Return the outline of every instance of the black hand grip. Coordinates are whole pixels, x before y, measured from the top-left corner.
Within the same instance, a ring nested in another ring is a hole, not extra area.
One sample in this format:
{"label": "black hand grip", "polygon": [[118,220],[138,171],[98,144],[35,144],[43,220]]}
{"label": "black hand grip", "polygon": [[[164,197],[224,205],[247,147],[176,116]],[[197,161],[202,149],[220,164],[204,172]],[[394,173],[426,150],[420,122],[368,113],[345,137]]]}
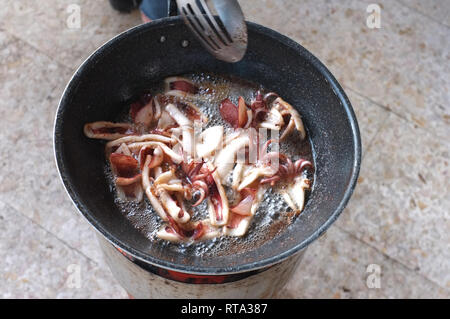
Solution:
{"label": "black hand grip", "polygon": [[178,12],[176,0],[168,0],[168,16],[174,16],[178,15]]}

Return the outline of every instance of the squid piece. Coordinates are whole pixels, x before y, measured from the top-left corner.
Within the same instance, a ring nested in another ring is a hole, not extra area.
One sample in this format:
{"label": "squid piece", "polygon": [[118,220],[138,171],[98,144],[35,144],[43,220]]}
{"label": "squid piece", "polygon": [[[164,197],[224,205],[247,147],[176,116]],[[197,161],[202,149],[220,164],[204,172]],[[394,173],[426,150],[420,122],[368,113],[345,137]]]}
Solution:
{"label": "squid piece", "polygon": [[215,158],[214,162],[217,168],[217,172],[220,178],[224,179],[230,172],[233,168],[239,151],[240,151],[250,144],[250,140],[247,135],[243,135],[230,141],[230,143],[223,148]]}
{"label": "squid piece", "polygon": [[116,123],[104,121],[100,121],[96,122],[88,123],[84,125],[84,133],[88,138],[110,140],[115,140],[127,136],[131,135],[135,135],[136,133],[134,126],[130,124],[126,123]]}
{"label": "squid piece", "polygon": [[299,114],[294,107],[278,96],[273,103],[275,108],[277,109],[282,116],[290,116],[289,122],[287,125],[280,138],[280,141],[284,140],[288,135],[292,133],[295,128],[301,137],[302,141],[306,136],[306,132],[303,123]]}
{"label": "squid piece", "polygon": [[226,132],[224,139],[223,145],[227,145],[231,143],[231,141],[239,137],[246,136],[247,134],[248,133],[241,129],[237,129],[230,131]]}
{"label": "squid piece", "polygon": [[[125,143],[121,143],[120,145],[115,152],[116,153],[122,154],[130,156],[132,156],[132,154],[131,152]],[[109,158],[110,153],[109,152],[107,157]]]}
{"label": "squid piece", "polygon": [[222,148],[223,132],[223,126],[215,126],[207,129],[202,132],[198,137],[196,145],[196,155],[201,158],[203,158],[212,155],[216,150],[220,150]]}
{"label": "squid piece", "polygon": [[255,97],[252,101],[250,107],[253,110],[263,109],[267,109],[266,101],[265,101],[261,91],[258,91],[255,96]]}
{"label": "squid piece", "polygon": [[183,156],[175,152],[169,147],[163,143],[150,141],[151,142],[139,142],[128,144],[128,148],[132,151],[136,151],[142,149],[140,148],[146,147],[155,148],[160,147],[164,154],[168,156],[173,162],[177,164],[181,163],[183,160]]}
{"label": "squid piece", "polygon": [[234,128],[241,128],[258,127],[259,123],[263,121],[268,111],[266,104],[263,100],[262,95],[259,93],[249,107],[242,96],[239,96],[238,103],[237,105],[234,104],[227,98],[222,101],[219,108],[222,118],[227,122]]}
{"label": "squid piece", "polygon": [[184,195],[186,191],[186,188],[181,184],[181,180],[180,183],[172,182],[168,184],[162,184],[158,186],[160,187],[167,191],[172,192],[176,192],[180,193]]}
{"label": "squid piece", "polygon": [[139,152],[139,159],[141,171],[148,156],[149,157],[151,158],[150,162],[146,165],[151,169],[159,166],[162,164],[164,157],[164,153],[161,147],[159,146],[154,147],[152,146],[147,146],[149,145],[142,147]]}
{"label": "squid piece", "polygon": [[[191,206],[195,207],[198,206],[206,197],[208,193],[209,195],[209,190],[208,186],[204,181],[200,180],[197,180],[193,182],[192,185],[193,190],[199,194],[197,201]],[[191,197],[192,199],[192,194]]]}
{"label": "squid piece", "polygon": [[208,196],[209,192],[209,185],[214,183],[213,177],[211,175],[213,172],[206,166],[204,161],[198,162],[193,160],[188,163],[184,162],[181,164],[181,168],[184,173],[184,179],[187,184],[185,191],[185,197],[187,200],[191,200],[193,195],[198,195],[197,201],[192,205],[193,207],[197,206]]}
{"label": "squid piece", "polygon": [[161,96],[160,93],[153,98],[154,113],[153,116],[154,121],[156,121],[160,119],[162,112],[161,104],[159,100]]}
{"label": "squid piece", "polygon": [[[260,204],[263,199],[265,191],[267,190],[267,186],[263,186],[258,188],[256,192],[252,195],[247,195],[237,206],[232,209],[232,211],[229,222],[223,229],[223,235],[230,236],[241,237],[245,235],[252,220]],[[244,209],[244,205],[250,207],[247,213],[243,214]],[[253,196],[251,203],[251,206],[248,200],[248,196]],[[243,201],[247,201],[247,203],[242,203]],[[240,204],[242,206],[239,208]]]}
{"label": "squid piece", "polygon": [[201,111],[196,105],[187,101],[178,101],[177,103],[176,101],[176,106],[182,111],[189,120],[194,121],[198,121],[204,124],[208,123],[208,118]]}
{"label": "squid piece", "polygon": [[119,198],[123,200],[130,200],[138,202],[142,201],[143,193],[141,183],[141,175],[139,172],[139,163],[134,157],[120,153],[112,153],[109,158],[112,170],[117,179],[115,180],[117,193]]}
{"label": "squid piece", "polygon": [[169,217],[169,216],[177,222],[180,223],[185,223],[190,220],[190,215],[186,212],[178,204],[172,197],[168,192],[161,188],[160,187],[157,191],[159,200],[163,207],[167,217]]}
{"label": "squid piece", "polygon": [[[251,123],[251,118],[249,123],[248,119],[249,121],[248,110],[244,99],[241,95],[238,100],[238,127],[242,128],[246,126],[247,124]],[[250,110],[250,114],[252,114],[252,113]]]}
{"label": "squid piece", "polygon": [[160,184],[164,184],[169,182],[173,179],[176,178],[175,174],[173,170],[169,170],[167,171],[162,173],[157,176],[154,182],[156,185]]}
{"label": "squid piece", "polygon": [[165,131],[171,128],[176,127],[178,126],[174,119],[170,116],[168,112],[164,111],[162,111],[161,114],[160,118],[159,118],[157,126],[160,130]]}
{"label": "squid piece", "polygon": [[237,170],[234,174],[233,179],[233,188],[239,191],[257,182],[261,184],[269,184],[273,186],[280,180],[291,181],[296,177],[302,174],[306,168],[312,168],[312,164],[311,162],[301,158],[294,163],[285,155],[277,151],[267,152],[268,146],[276,140],[270,139],[259,148],[259,159],[255,166],[250,166],[245,172],[239,171],[239,167],[235,168]]}
{"label": "squid piece", "polygon": [[300,176],[305,169],[313,167],[311,162],[303,159],[299,159],[294,163],[286,156],[278,152],[269,152],[264,155],[256,166],[249,168],[243,175],[242,181],[237,188],[239,191],[251,185],[257,181],[261,184],[269,184],[273,187],[278,181],[283,180],[289,182],[293,181],[295,177]]}
{"label": "squid piece", "polygon": [[223,119],[227,122],[234,128],[249,128],[253,121],[254,115],[252,109],[248,109],[247,105],[243,97],[241,95],[238,100],[238,105],[236,105],[227,98],[222,101],[219,108],[220,113]]}
{"label": "squid piece", "polygon": [[180,88],[176,90],[168,90],[161,98],[163,105],[173,104],[188,118],[192,121],[198,121],[204,124],[208,123],[208,119],[203,113],[196,105],[189,101],[184,98],[189,97],[192,99],[196,99],[200,96],[191,94],[190,92],[196,92],[196,90],[189,88],[193,85],[191,81],[184,79],[175,81],[170,84],[166,83],[166,89],[171,85]]}
{"label": "squid piece", "polygon": [[218,228],[211,225],[209,220],[207,219],[203,219],[205,220],[200,221],[201,225],[201,228],[198,227],[198,224],[197,227],[198,230],[195,237],[194,235],[193,237],[194,240],[204,240],[211,239],[217,237],[221,234],[221,230]]}
{"label": "squid piece", "polygon": [[210,175],[214,181],[209,185],[209,196],[207,201],[210,220],[211,225],[218,227],[219,226],[223,226],[228,223],[229,215],[229,206],[228,201],[225,190],[222,185],[220,177],[217,171],[213,169],[212,164],[208,163],[207,167],[211,173]]}
{"label": "squid piece", "polygon": [[138,101],[130,105],[130,115],[134,123],[138,125],[142,125],[146,127],[150,125],[153,120],[154,109],[153,100],[150,94],[146,94]]}
{"label": "squid piece", "polygon": [[190,219],[190,214],[188,213],[184,204],[183,198],[180,197],[180,194],[171,195],[164,186],[169,184],[171,180],[177,179],[173,170],[170,170],[160,174],[155,180],[154,185],[156,188],[156,194],[158,195],[159,199],[167,214],[176,222],[180,224],[186,224]]}
{"label": "squid piece", "polygon": [[[238,128],[239,126],[239,119],[240,115],[239,114],[239,108],[227,98],[221,102],[219,109],[222,118],[234,128]],[[241,121],[243,121],[242,117],[244,112],[243,111],[242,106],[241,109]]]}
{"label": "squid piece", "polygon": [[278,170],[275,168],[271,166],[262,165],[260,166],[252,167],[243,174],[243,178],[241,182],[237,188],[238,191],[240,191],[247,187],[248,187],[258,180],[265,177],[270,177],[274,176],[277,172]]}
{"label": "squid piece", "polygon": [[[176,177],[173,170],[169,170],[159,175],[155,182],[154,182],[156,186],[170,192],[178,192],[184,195],[186,191],[186,188],[182,185],[182,181]],[[176,199],[179,200],[179,198]]]}
{"label": "squid piece", "polygon": [[185,78],[179,77],[169,77],[164,80],[165,84],[165,95],[170,96],[181,98],[186,98],[195,99],[198,92],[198,87],[191,81]]}
{"label": "squid piece", "polygon": [[192,158],[195,157],[194,138],[193,126],[193,122],[186,117],[174,104],[169,104],[166,106],[166,110],[169,114],[177,123],[181,127],[182,133],[182,145],[183,151],[187,156]]}
{"label": "squid piece", "polygon": [[198,92],[198,88],[191,80],[181,77],[176,76],[172,77],[169,77],[164,80],[165,84],[165,87],[166,91],[175,90],[176,90],[188,93],[195,94]]}
{"label": "squid piece", "polygon": [[279,111],[275,108],[271,108],[263,122],[259,123],[259,127],[264,128],[266,128],[271,130],[275,130],[279,131],[285,125],[283,117]]}
{"label": "squid piece", "polygon": [[171,103],[167,105],[165,109],[169,114],[176,122],[178,125],[182,127],[187,126],[192,126],[193,122],[182,112],[173,104]]}
{"label": "squid piece", "polygon": [[150,156],[147,156],[142,172],[142,186],[153,208],[157,213],[163,221],[168,221],[168,217],[161,203],[154,192],[155,192],[155,188],[152,183],[152,179],[150,177],[150,169],[149,165],[152,160]]}
{"label": "squid piece", "polygon": [[205,240],[220,236],[221,232],[219,228],[213,227],[210,223],[208,219],[203,220],[187,224],[182,226],[177,224],[172,221],[162,226],[158,232],[157,231],[157,236],[161,239],[166,240],[177,243],[191,241]]}
{"label": "squid piece", "polygon": [[304,207],[305,197],[305,190],[310,189],[311,183],[309,179],[299,176],[294,179],[294,183],[288,186],[287,189],[281,192],[286,202],[297,215],[302,211]]}
{"label": "squid piece", "polygon": [[231,185],[232,189],[236,191],[238,188],[241,182],[243,173],[245,169],[245,165],[243,163],[237,162],[233,170],[232,177],[232,183]]}
{"label": "squid piece", "polygon": [[159,174],[154,181],[150,184],[149,173],[150,166],[152,159],[148,155],[144,164],[143,175],[143,184],[147,195],[153,206],[154,202],[156,207],[155,209],[163,220],[173,219],[177,223],[184,224],[190,221],[190,215],[187,211],[182,198],[179,196],[175,195],[175,199],[164,187],[161,186],[163,182],[168,182],[175,177],[174,172],[169,171]]}
{"label": "squid piece", "polygon": [[252,214],[252,206],[256,196],[257,189],[251,188],[247,188],[239,192],[240,198],[240,200],[238,204],[230,208],[230,210],[232,214],[236,214],[244,216],[251,216]]}
{"label": "squid piece", "polygon": [[176,142],[175,140],[169,137],[159,134],[143,134],[145,135],[137,136],[127,136],[116,139],[106,143],[105,150],[105,151],[108,157],[113,148],[122,144],[136,143],[141,142],[147,142],[151,141],[156,142],[160,142],[166,144],[172,144]]}

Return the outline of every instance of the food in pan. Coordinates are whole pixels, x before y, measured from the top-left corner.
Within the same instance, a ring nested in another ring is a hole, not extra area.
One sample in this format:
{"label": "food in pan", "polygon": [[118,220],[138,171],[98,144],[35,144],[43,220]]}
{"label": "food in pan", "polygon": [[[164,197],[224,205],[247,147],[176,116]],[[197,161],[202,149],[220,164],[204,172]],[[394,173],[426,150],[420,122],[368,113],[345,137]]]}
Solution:
{"label": "food in pan", "polygon": [[[306,133],[301,117],[295,108],[274,92],[264,93],[262,89],[254,91],[247,98],[226,87],[225,82],[211,81],[196,82],[186,77],[169,77],[164,80],[164,87],[158,92],[145,93],[131,105],[122,122],[99,121],[85,124],[84,134],[89,138],[106,140],[105,152],[113,178],[115,191],[119,200],[138,203],[147,202],[162,222],[156,234],[159,238],[173,242],[189,242],[209,239],[221,236],[245,236],[268,189],[279,193],[296,216],[303,210],[305,203],[305,192],[311,188],[313,167],[311,160],[281,152],[288,139],[299,142],[306,140]],[[199,206],[208,212],[194,213]]]}

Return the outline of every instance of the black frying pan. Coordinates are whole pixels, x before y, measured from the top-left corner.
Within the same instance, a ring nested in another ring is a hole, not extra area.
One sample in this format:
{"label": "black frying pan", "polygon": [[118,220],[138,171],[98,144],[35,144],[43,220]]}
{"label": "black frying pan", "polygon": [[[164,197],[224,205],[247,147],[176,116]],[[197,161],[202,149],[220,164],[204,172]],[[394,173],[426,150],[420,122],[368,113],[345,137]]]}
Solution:
{"label": "black frying pan", "polygon": [[[56,116],[54,135],[54,145],[58,169],[68,193],[79,210],[95,228],[113,244],[141,260],[160,267],[189,273],[206,274],[221,274],[241,272],[260,268],[280,262],[308,245],[327,229],[343,210],[355,186],[360,166],[361,148],[359,130],[355,116],[349,101],[340,85],[323,64],[303,47],[283,35],[254,23],[248,23],[248,50],[243,60],[234,64],[218,61],[203,48],[189,31],[180,17],[171,17],[135,27],[115,37],[90,56],[76,72],[64,92]],[[316,172],[314,186],[304,211],[283,233],[269,241],[255,245],[240,255],[238,246],[235,253],[212,257],[181,253],[170,245],[164,248],[150,241],[125,218],[114,202],[114,196],[104,175],[104,145],[99,141],[86,138],[83,133],[83,125],[88,122],[103,120],[114,120],[127,104],[155,83],[168,76],[203,71],[234,75],[263,85],[266,89],[276,92],[297,108],[302,116],[313,148]],[[187,47],[181,46],[184,40],[190,41]]]}

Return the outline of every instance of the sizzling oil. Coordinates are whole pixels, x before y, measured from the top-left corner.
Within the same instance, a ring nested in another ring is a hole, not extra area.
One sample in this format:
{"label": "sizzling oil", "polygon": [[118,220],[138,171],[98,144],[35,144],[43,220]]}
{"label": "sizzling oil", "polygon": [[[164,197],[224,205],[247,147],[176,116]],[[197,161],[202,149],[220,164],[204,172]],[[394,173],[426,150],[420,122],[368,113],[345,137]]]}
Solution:
{"label": "sizzling oil", "polygon": [[[163,223],[151,206],[147,198],[139,203],[123,201],[116,197],[115,201],[120,210],[133,225],[137,229],[154,244],[165,250],[173,250],[180,253],[193,254],[204,256],[220,256],[241,253],[255,248],[274,238],[289,226],[294,221],[294,214],[290,209],[276,189],[268,188],[254,216],[246,235],[242,237],[219,237],[209,240],[197,242],[173,243],[159,239],[156,234]],[[225,133],[230,132],[229,126],[220,115],[219,108],[220,102],[226,98],[237,104],[239,96],[243,96],[247,102],[252,101],[259,89],[264,93],[270,92],[263,87],[236,77],[218,75],[205,73],[183,75],[183,77],[190,79],[200,88],[199,93],[205,98],[195,103],[209,120],[205,128],[217,125],[225,126]],[[300,157],[313,162],[312,150],[308,138],[300,142],[294,133],[280,144],[280,152],[285,154],[294,161]],[[208,218],[206,201],[203,201],[200,205],[194,208],[187,204],[187,208],[193,212],[191,220],[197,220]],[[115,192],[114,178],[108,163],[105,167],[105,173],[110,183],[111,191]],[[128,108],[125,107],[124,112],[118,117],[117,121],[129,121]],[[156,85],[148,91],[153,94],[160,93],[164,90],[161,85]],[[312,180],[313,176],[311,174],[307,177]],[[305,195],[307,202],[309,192]]]}

